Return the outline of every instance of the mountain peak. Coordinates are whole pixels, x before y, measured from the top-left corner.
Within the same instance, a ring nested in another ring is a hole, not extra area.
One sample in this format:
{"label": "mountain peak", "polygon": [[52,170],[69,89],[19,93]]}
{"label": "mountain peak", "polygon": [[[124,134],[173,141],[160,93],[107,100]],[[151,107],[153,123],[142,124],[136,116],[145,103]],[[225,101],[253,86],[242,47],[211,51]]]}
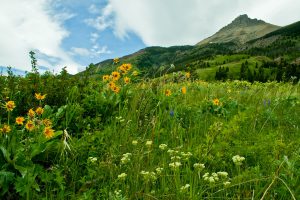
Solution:
{"label": "mountain peak", "polygon": [[226,29],[230,29],[236,27],[245,27],[257,25],[261,24],[265,24],[267,23],[262,20],[254,19],[249,18],[247,14],[242,14],[244,15],[241,15],[236,18],[228,25],[221,29],[221,30]]}
{"label": "mountain peak", "polygon": [[274,31],[281,27],[266,23],[266,22],[262,20],[254,19],[249,18],[247,14],[243,14],[234,19],[231,23],[219,30],[217,33],[210,37],[198,43],[198,44],[215,43],[233,42],[242,43],[261,37],[266,34],[273,31]]}

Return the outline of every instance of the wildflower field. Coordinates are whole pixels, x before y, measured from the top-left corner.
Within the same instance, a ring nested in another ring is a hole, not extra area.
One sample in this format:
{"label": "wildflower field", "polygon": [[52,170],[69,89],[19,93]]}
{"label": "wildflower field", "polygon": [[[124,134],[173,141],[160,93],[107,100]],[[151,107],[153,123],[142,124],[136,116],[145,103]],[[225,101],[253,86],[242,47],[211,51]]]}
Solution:
{"label": "wildflower field", "polygon": [[40,75],[35,69],[24,77],[17,77],[10,72],[7,76],[0,76],[1,107],[0,114],[0,199],[103,199],[119,200],[132,199],[283,199],[300,199],[300,84],[279,82],[251,83],[243,81],[205,82],[192,77],[190,72],[184,71],[168,74],[152,79],[143,78],[136,66],[115,60],[111,72],[98,78],[85,76],[71,76],[64,70],[58,75],[47,73]]}

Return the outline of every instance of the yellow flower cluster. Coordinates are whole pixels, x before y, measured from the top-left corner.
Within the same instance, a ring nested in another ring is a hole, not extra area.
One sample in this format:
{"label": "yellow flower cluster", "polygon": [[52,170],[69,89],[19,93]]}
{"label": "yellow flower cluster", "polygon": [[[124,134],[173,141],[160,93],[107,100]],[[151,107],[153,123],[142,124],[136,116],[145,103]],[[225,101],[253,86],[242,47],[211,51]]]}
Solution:
{"label": "yellow flower cluster", "polygon": [[[44,110],[45,109],[40,106],[33,110],[31,107],[27,113],[28,116],[26,118],[21,116],[16,117],[15,119],[15,123],[20,126],[23,126],[25,122],[25,124],[24,128],[28,131],[30,132],[36,129],[36,127],[40,127],[41,124],[44,127],[43,132],[45,138],[49,139],[53,137],[54,135],[54,131],[52,128],[52,123],[50,119],[41,119],[43,112],[44,114]],[[14,101],[9,101],[4,104],[4,108],[9,112],[13,111],[13,110],[16,106]],[[4,124],[2,128],[0,128],[0,132],[6,134],[12,131],[12,129],[9,124]],[[35,98],[40,101],[44,100],[46,98],[46,94],[42,95],[41,93],[35,93]],[[37,115],[40,118],[36,118]]]}
{"label": "yellow flower cluster", "polygon": [[[112,75],[103,75],[102,79],[103,79],[104,82],[108,82],[108,88],[115,93],[119,93],[121,88],[120,87],[117,83],[121,78],[122,75],[126,74],[132,69],[132,65],[130,64],[123,64],[117,68],[117,71],[114,71],[110,74]],[[123,82],[126,85],[130,83],[131,81],[130,77],[126,76],[123,78]],[[131,74],[136,75],[138,75],[138,73],[139,72],[135,71]],[[122,83],[118,83],[121,84],[123,84]]]}

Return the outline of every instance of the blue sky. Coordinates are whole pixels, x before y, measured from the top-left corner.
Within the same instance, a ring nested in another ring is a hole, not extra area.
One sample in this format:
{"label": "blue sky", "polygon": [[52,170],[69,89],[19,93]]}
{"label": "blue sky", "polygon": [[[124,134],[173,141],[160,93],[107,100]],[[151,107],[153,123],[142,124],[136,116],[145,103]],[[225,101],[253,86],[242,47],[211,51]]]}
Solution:
{"label": "blue sky", "polygon": [[208,1],[202,0],[73,0],[0,0],[0,25],[1,29],[0,46],[0,66],[11,66],[19,70],[29,71],[31,67],[28,53],[32,50],[36,52],[38,60],[38,64],[42,69],[41,71],[49,70],[56,73],[66,66],[69,73],[74,74],[85,69],[91,63],[97,63],[109,58],[121,57],[137,51],[148,46],[192,45],[213,34],[241,14],[248,14],[249,17],[261,19],[273,24],[284,26],[300,20],[300,0],[294,0],[214,0]]}
{"label": "blue sky", "polygon": [[72,48],[79,48],[91,50],[95,49],[94,54],[86,55],[83,51],[82,54],[84,55],[74,56],[75,61],[76,61],[84,66],[88,65],[90,63],[97,63],[103,60],[116,57],[120,57],[137,51],[140,49],[145,47],[145,45],[137,35],[130,33],[126,38],[120,38],[116,36],[113,32],[112,28],[108,27],[105,29],[100,31],[93,27],[87,24],[86,20],[90,19],[94,19],[98,17],[98,16],[108,3],[105,1],[99,1],[93,0],[91,1],[67,0],[58,5],[54,3],[54,8],[57,13],[64,13],[66,12],[75,15],[64,22],[64,26],[70,33],[69,37],[65,38],[63,41],[62,46],[65,50],[72,51]]}

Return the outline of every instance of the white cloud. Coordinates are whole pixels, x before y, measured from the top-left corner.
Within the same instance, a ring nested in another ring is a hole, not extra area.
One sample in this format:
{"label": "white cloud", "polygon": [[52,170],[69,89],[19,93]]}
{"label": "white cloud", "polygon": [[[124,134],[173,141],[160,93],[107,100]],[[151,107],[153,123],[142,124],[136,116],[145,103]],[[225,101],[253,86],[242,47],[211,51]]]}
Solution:
{"label": "white cloud", "polygon": [[91,14],[95,14],[100,13],[101,10],[94,4],[91,4],[88,9],[88,10]]}
{"label": "white cloud", "polygon": [[113,22],[111,18],[112,11],[112,7],[108,4],[105,8],[101,10],[101,15],[95,18],[88,18],[83,21],[89,26],[93,27],[98,30],[101,31],[106,29],[107,28],[112,26]]}
{"label": "white cloud", "polygon": [[99,35],[100,34],[95,33],[91,33],[90,36],[90,40],[92,43],[96,43],[97,39],[98,41]]}
{"label": "white cloud", "polygon": [[[77,69],[80,65],[73,60],[61,47],[62,40],[70,34],[61,26],[64,20],[72,18],[74,15],[68,13],[64,14],[56,15],[48,9],[49,7],[50,0],[12,0],[8,1],[0,0],[0,25],[1,29],[0,46],[0,64],[5,66],[10,65],[16,68],[24,70],[30,70],[31,68],[30,60],[28,54],[31,49],[42,54],[45,59],[38,60],[38,64],[49,67],[55,71],[60,71],[61,67],[68,66],[69,73],[77,73]],[[47,57],[54,58],[58,61],[55,66],[51,66],[50,62],[46,59]]]}
{"label": "white cloud", "polygon": [[113,28],[115,33],[118,37],[123,38],[127,36],[130,31],[138,35],[146,45],[161,45],[166,46],[188,44],[194,44],[207,37],[213,34],[221,28],[229,23],[236,17],[241,14],[248,14],[253,18],[259,18],[272,23],[280,25],[286,25],[300,19],[300,11],[299,13],[300,4],[300,0],[268,0],[264,1],[258,0],[230,0],[226,1],[220,0],[163,0],[109,0],[108,4],[101,15],[89,25],[98,24],[93,26],[99,30],[109,27]]}
{"label": "white cloud", "polygon": [[72,47],[70,52],[69,53],[70,55],[75,56],[81,56],[86,57],[95,58],[102,54],[108,54],[112,53],[108,48],[107,46],[103,46],[100,48],[96,43],[91,49],[76,47]]}

